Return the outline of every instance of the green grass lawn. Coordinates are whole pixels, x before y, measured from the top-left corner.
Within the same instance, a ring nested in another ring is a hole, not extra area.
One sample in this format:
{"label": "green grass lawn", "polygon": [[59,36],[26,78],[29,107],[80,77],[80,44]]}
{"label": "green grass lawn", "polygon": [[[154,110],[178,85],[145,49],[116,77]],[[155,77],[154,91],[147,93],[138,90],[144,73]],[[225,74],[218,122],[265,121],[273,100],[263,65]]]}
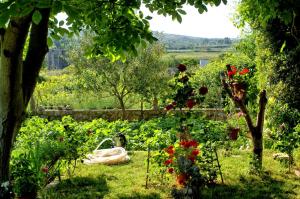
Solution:
{"label": "green grass lawn", "polygon": [[[76,170],[75,175],[72,179],[66,179],[53,188],[46,189],[40,193],[40,198],[55,199],[77,199],[75,198],[90,199],[98,198],[111,199],[119,198],[122,199],[139,199],[170,198],[170,192],[173,181],[172,177],[167,185],[152,186],[148,189],[145,188],[146,167],[145,162],[146,156],[146,152],[134,152],[130,154],[131,160],[128,164],[110,166],[100,165],[95,165],[89,166],[80,164]],[[219,178],[218,183],[213,187],[203,188],[203,198],[241,198],[246,199],[251,198],[255,199],[266,198],[300,198],[300,178],[293,173],[288,173],[288,169],[272,158],[273,151],[265,150],[264,155],[264,173],[261,177],[255,176],[249,174],[249,159],[250,151],[238,151],[229,156],[225,156],[223,152],[219,152],[220,161],[222,168],[224,180],[224,185]],[[298,157],[298,167],[300,162]]]}
{"label": "green grass lawn", "polygon": [[205,59],[210,59],[215,58],[225,52],[220,51],[214,52],[205,52],[201,51],[203,52],[170,52],[164,55],[164,58],[168,58],[173,57],[177,59],[198,59],[196,60]]}

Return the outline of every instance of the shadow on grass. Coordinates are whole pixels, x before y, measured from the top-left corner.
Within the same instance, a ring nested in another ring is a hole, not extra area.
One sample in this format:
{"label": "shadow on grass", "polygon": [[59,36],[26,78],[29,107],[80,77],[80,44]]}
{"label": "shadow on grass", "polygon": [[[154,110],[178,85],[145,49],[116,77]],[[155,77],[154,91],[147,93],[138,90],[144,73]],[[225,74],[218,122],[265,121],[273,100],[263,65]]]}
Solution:
{"label": "shadow on grass", "polygon": [[120,196],[119,194],[118,198],[121,199],[161,199],[160,195],[156,193],[145,194],[135,193],[131,194],[133,195],[127,196]]}
{"label": "shadow on grass", "polygon": [[100,175],[102,176],[94,177],[76,177],[69,179],[64,180],[62,181],[56,186],[52,188],[47,191],[47,196],[51,198],[60,199],[60,198],[67,199],[100,199],[104,197],[109,191],[106,180],[105,176]]}
{"label": "shadow on grass", "polygon": [[285,186],[285,182],[274,179],[267,175],[260,177],[247,177],[247,179],[241,175],[240,179],[240,183],[237,185],[223,185],[219,184],[209,188],[205,188],[202,193],[203,198],[224,199],[240,199],[238,198],[247,199],[275,199],[273,198],[280,199],[284,199],[295,198],[296,194],[293,190],[293,186]]}

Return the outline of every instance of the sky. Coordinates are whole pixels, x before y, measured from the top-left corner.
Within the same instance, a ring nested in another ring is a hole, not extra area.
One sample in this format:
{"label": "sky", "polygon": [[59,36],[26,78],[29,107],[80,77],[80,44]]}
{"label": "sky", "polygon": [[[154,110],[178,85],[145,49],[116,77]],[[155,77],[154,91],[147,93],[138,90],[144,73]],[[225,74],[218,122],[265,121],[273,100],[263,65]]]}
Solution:
{"label": "sky", "polygon": [[184,9],[187,13],[186,15],[182,16],[182,24],[176,21],[172,21],[172,17],[166,17],[152,13],[144,7],[142,9],[145,15],[149,15],[153,17],[150,21],[150,30],[157,31],[167,33],[199,37],[216,38],[222,38],[226,37],[235,38],[239,37],[240,31],[235,27],[230,19],[234,13],[235,5],[234,1],[229,0],[227,5],[222,4],[217,7],[208,7],[208,12],[201,14],[194,8],[190,6],[185,6]]}
{"label": "sky", "polygon": [[[222,4],[217,7],[212,7],[208,6],[208,12],[202,13],[204,14],[199,14],[197,10],[193,7],[189,6],[184,6],[183,10],[185,10],[187,14],[182,16],[182,24],[176,21],[172,21],[172,18],[168,16],[166,17],[152,13],[146,8],[142,6],[142,11],[144,12],[144,16],[148,15],[153,17],[150,21],[150,28],[152,31],[156,31],[173,34],[199,37],[212,38],[225,38],[223,37],[236,38],[240,36],[240,32],[233,24],[231,20],[235,8],[236,0],[228,0],[227,5]],[[61,20],[66,18],[66,14],[61,13],[56,17]]]}

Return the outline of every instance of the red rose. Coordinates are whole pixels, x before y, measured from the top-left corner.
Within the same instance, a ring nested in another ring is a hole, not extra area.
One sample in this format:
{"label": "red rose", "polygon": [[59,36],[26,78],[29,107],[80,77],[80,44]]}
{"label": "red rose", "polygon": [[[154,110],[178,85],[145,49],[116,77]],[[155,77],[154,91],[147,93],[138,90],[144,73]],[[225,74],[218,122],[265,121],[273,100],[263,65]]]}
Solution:
{"label": "red rose", "polygon": [[179,64],[177,67],[177,69],[181,72],[187,71],[186,70],[186,66],[183,64]]}
{"label": "red rose", "polygon": [[231,67],[231,71],[235,73],[237,72],[237,68],[233,65]]}
{"label": "red rose", "polygon": [[176,182],[180,185],[185,185],[188,178],[188,176],[186,174],[182,173],[183,174],[179,174],[176,178]]}
{"label": "red rose", "polygon": [[195,104],[196,104],[194,100],[192,99],[188,99],[186,103],[186,106],[191,109],[191,107],[192,109]]}
{"label": "red rose", "polygon": [[170,146],[164,150],[171,156],[173,156],[175,152],[174,149],[174,147],[172,146]]}
{"label": "red rose", "polygon": [[243,70],[238,73],[241,75],[243,75],[248,73],[249,71],[249,69],[248,68],[244,68]]}
{"label": "red rose", "polygon": [[181,147],[188,148],[189,146],[189,142],[187,141],[182,141],[179,143]]}
{"label": "red rose", "polygon": [[197,147],[198,146],[198,142],[196,140],[192,140],[189,142],[190,146]]}
{"label": "red rose", "polygon": [[194,149],[192,152],[193,157],[194,156],[197,156],[198,155],[200,151],[198,149]]}
{"label": "red rose", "polygon": [[166,166],[171,164],[173,161],[172,159],[169,159],[165,161],[164,164],[165,166],[166,164]]}
{"label": "red rose", "polygon": [[204,86],[199,89],[199,93],[202,95],[204,95],[208,93],[208,88]]}
{"label": "red rose", "polygon": [[236,74],[237,70],[235,66],[232,65],[230,68],[232,70],[228,70],[228,72],[227,72],[229,77],[231,77]]}
{"label": "red rose", "polygon": [[173,108],[174,108],[172,104],[170,104],[168,105],[164,108],[168,111],[172,109]]}
{"label": "red rose", "polygon": [[234,74],[235,76],[235,73],[231,71],[226,72],[228,73],[228,77],[230,77],[231,78]]}
{"label": "red rose", "polygon": [[174,172],[174,168],[168,168],[168,173],[173,173]]}
{"label": "red rose", "polygon": [[191,160],[192,163],[196,162],[195,161],[195,156],[189,156],[188,159]]}

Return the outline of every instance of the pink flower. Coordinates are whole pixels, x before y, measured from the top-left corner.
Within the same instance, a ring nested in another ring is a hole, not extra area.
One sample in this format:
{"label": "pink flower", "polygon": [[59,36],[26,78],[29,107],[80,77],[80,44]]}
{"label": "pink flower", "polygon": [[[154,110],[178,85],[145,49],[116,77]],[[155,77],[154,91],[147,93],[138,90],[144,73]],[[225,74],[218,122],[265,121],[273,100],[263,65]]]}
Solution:
{"label": "pink flower", "polygon": [[244,116],[245,114],[241,111],[237,113],[237,116],[240,117]]}

